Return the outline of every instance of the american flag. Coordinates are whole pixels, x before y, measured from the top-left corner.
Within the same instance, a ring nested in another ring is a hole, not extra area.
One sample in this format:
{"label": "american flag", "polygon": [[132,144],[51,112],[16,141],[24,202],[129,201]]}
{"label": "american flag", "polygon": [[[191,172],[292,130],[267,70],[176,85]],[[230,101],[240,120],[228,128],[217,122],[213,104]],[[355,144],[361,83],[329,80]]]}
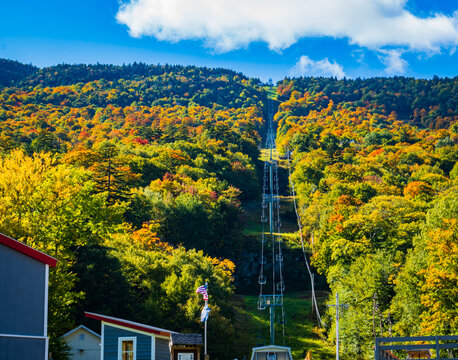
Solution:
{"label": "american flag", "polygon": [[203,295],[203,299],[206,300],[208,300],[207,285],[203,285],[199,287],[198,287],[196,291],[196,293],[201,293]]}

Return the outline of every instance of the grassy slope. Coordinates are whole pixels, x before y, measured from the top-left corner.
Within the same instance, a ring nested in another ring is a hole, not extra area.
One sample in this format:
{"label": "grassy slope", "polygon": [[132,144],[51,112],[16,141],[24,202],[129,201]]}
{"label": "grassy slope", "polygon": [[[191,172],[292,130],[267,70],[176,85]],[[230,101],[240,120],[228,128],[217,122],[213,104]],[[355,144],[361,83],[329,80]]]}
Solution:
{"label": "grassy slope", "polygon": [[[321,338],[319,331],[316,327],[317,323],[316,316],[312,315],[311,296],[310,292],[292,293],[286,292],[284,301],[286,317],[285,336],[283,336],[282,325],[276,323],[276,344],[290,346],[292,350],[293,359],[303,359],[309,349],[312,353],[313,359],[331,359],[335,357],[333,348]],[[240,335],[239,347],[248,359],[251,355],[251,347],[268,344],[270,340],[269,329],[269,310],[259,311],[257,307],[257,296],[244,296],[240,295],[233,299],[232,305],[236,315],[236,326]],[[262,229],[260,220],[261,214],[261,202],[251,202],[244,205],[244,233],[258,239]],[[297,224],[294,212],[292,198],[288,196],[281,196],[281,207],[282,231],[286,237],[297,237]],[[285,160],[279,160],[275,150],[273,156],[284,170],[279,175],[284,190],[288,181]],[[268,161],[270,155],[268,149],[262,149],[260,161]],[[327,294],[323,293],[318,298],[318,302],[324,302]],[[285,247],[293,244],[285,240]],[[287,190],[281,192],[286,195]]]}
{"label": "grassy slope", "polygon": [[[291,294],[287,294],[284,301],[286,318],[285,332],[285,336],[283,336],[282,324],[275,323],[276,330],[275,343],[291,347],[293,359],[303,359],[309,349],[312,353],[313,359],[334,359],[333,349],[323,340],[319,337],[319,331],[316,327],[316,317],[312,323],[310,293],[295,293]],[[269,310],[261,311],[257,309],[257,296],[239,296],[233,305],[236,312],[237,326],[239,333],[244,334],[240,340],[240,348],[244,349],[247,359],[250,355],[250,348],[256,346],[267,345],[270,339],[269,332]]]}
{"label": "grassy slope", "polygon": [[263,88],[268,94],[268,96],[270,99],[277,100],[278,95],[277,94],[277,87],[275,86],[263,86]]}

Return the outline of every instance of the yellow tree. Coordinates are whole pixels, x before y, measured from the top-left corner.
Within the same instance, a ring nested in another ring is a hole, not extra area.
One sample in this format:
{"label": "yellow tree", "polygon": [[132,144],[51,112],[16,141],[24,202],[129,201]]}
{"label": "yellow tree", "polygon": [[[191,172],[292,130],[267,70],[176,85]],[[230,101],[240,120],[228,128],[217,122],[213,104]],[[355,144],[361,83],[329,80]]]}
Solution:
{"label": "yellow tree", "polygon": [[110,228],[110,223],[121,218],[114,211],[106,206],[106,194],[95,194],[95,182],[90,181],[86,171],[65,165],[59,165],[50,154],[36,154],[32,157],[28,156],[22,151],[14,151],[0,161],[0,232],[10,236],[52,256],[59,260],[56,269],[50,272],[49,307],[49,333],[51,337],[51,347],[53,354],[58,353],[61,335],[71,327],[71,307],[85,295],[74,290],[76,276],[71,270],[74,260],[74,249],[89,243],[95,244]]}
{"label": "yellow tree", "polygon": [[[426,268],[420,271],[424,278],[421,290],[421,302],[425,309],[421,318],[421,324],[422,332],[426,334],[454,334],[458,329],[458,221],[457,217],[458,213],[458,194],[455,192],[454,194],[440,202],[436,208],[431,212],[431,220],[435,226],[426,233]],[[440,214],[442,219],[436,217],[439,213],[439,211],[443,206],[445,211]]]}

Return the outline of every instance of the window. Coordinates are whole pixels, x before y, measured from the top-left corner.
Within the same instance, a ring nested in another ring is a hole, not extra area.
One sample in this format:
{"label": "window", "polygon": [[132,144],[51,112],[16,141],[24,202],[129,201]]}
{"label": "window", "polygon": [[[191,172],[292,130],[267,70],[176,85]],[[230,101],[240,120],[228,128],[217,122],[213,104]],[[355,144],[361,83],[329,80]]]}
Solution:
{"label": "window", "polygon": [[122,360],[133,360],[134,353],[133,344],[133,340],[124,340],[126,341],[122,341],[122,343],[121,356]]}
{"label": "window", "polygon": [[268,353],[266,357],[267,360],[277,360],[277,354],[275,353]]}
{"label": "window", "polygon": [[121,337],[119,338],[118,339],[118,360],[136,360],[136,337]]}
{"label": "window", "polygon": [[84,341],[85,337],[85,334],[83,333],[79,335],[79,339],[82,341]]}

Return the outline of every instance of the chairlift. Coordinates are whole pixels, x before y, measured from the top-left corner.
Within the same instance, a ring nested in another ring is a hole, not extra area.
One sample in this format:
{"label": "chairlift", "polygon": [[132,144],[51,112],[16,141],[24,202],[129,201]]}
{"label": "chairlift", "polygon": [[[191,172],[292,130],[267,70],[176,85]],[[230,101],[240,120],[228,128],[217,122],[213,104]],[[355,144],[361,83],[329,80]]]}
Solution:
{"label": "chairlift", "polygon": [[280,282],[279,282],[275,285],[277,285],[277,291],[284,291],[285,289],[285,285],[283,281],[282,281]]}
{"label": "chairlift", "polygon": [[265,310],[266,308],[266,304],[264,299],[263,298],[259,298],[257,304],[258,311],[259,310]]}
{"label": "chairlift", "polygon": [[260,275],[258,279],[258,283],[261,285],[267,284],[266,283],[266,277],[264,275]]}

